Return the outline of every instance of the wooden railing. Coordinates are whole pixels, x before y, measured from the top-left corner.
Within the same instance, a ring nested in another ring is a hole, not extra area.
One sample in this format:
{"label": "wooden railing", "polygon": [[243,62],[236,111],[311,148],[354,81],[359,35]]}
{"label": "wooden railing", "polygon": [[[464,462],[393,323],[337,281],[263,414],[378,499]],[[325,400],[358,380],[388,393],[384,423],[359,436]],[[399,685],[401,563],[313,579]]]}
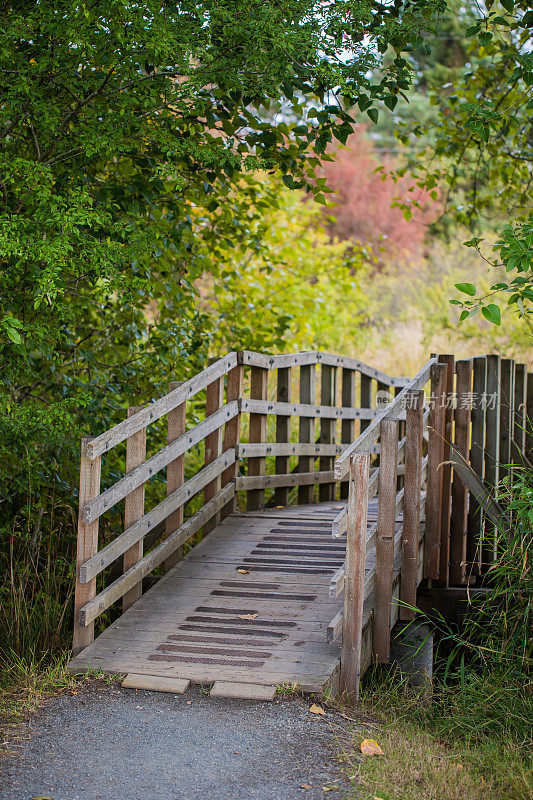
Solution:
{"label": "wooden railing", "polygon": [[[418,584],[424,578],[436,587],[462,586],[487,572],[496,555],[496,527],[508,521],[504,511],[496,504],[498,480],[514,466],[530,464],[532,445],[530,427],[533,416],[533,375],[528,375],[526,366],[497,356],[483,356],[456,362],[451,354],[433,357],[339,457],[335,463],[335,479],[349,478],[348,504],[333,522],[333,537],[346,536],[346,563],[333,577],[329,594],[336,598],[344,589],[344,606],[327,628],[330,642],[342,636],[341,690],[358,695],[360,677],[373,655],[379,663],[389,659],[391,629],[397,619],[414,619]],[[369,459],[379,443],[380,467],[371,472]],[[368,519],[369,502],[378,494],[376,522]],[[405,435],[399,440],[398,421],[405,409]],[[404,458],[405,486],[399,490],[397,478]],[[429,407],[424,411],[424,389],[430,380]],[[425,525],[420,529],[420,520],[425,511]],[[394,521],[403,510],[402,522]]]}
{"label": "wooden railing", "polygon": [[[270,505],[286,505],[291,497],[301,503],[314,502],[316,485],[319,500],[333,499],[335,490],[334,459],[355,437],[357,424],[362,431],[380,412],[372,407],[372,386],[399,392],[408,379],[391,377],[355,359],[318,352],[310,352],[272,356],[246,351],[226,355],[186,382],[171,385],[171,392],[147,406],[131,408],[125,420],[99,436],[82,440],[74,630],[74,654],[80,651],[94,639],[94,620],[121,599],[124,611],[141,596],[143,580],[156,569],[173,567],[193,538],[207,533],[224,517],[235,510],[237,495],[242,508],[251,511]],[[125,474],[101,491],[102,459],[125,441]],[[147,459],[147,436],[151,425],[167,416],[167,443]],[[166,469],[166,496],[145,510],[145,486]],[[115,513],[123,507],[123,530],[105,541],[99,532],[101,517]],[[205,402],[205,417],[187,429],[188,408],[194,406],[196,416],[199,401]],[[189,517],[186,506],[194,497],[201,507]],[[197,469],[200,448],[204,449],[202,467]],[[347,497],[347,483],[340,488],[341,497]],[[291,419],[297,420],[298,430],[291,430]],[[337,402],[339,382],[341,405]],[[297,499],[290,493],[296,487]],[[143,544],[150,541],[147,553]]]}
{"label": "wooden railing", "polygon": [[[226,355],[184,383],[171,383],[169,393],[147,406],[128,409],[127,418],[103,434],[82,441],[74,629],[74,654],[93,641],[95,620],[121,599],[124,611],[139,598],[150,573],[170,569],[196,541],[235,509],[252,511],[271,506],[343,499],[348,503],[333,522],[333,536],[347,536],[347,562],[332,578],[330,593],[335,598],[344,590],[343,608],[327,628],[331,642],[342,636],[341,680],[343,689],[357,693],[359,677],[372,655],[371,636],[376,659],[381,662],[389,657],[390,630],[397,618],[413,618],[417,588],[423,577],[437,586],[464,585],[475,576],[483,576],[495,556],[498,507],[486,493],[511,464],[527,463],[533,441],[526,429],[526,411],[533,419],[533,382],[524,365],[491,355],[455,362],[453,356],[433,356],[413,378],[392,377],[356,359],[318,352],[275,355],[245,351]],[[108,469],[103,470],[109,485],[101,489],[102,461],[118,446],[125,448],[124,473],[110,480]],[[387,390],[391,403],[376,408],[376,393]],[[479,484],[465,483],[464,467],[472,472]],[[163,417],[166,421],[166,442],[161,443]],[[373,626],[369,625],[371,605],[374,609]]]}

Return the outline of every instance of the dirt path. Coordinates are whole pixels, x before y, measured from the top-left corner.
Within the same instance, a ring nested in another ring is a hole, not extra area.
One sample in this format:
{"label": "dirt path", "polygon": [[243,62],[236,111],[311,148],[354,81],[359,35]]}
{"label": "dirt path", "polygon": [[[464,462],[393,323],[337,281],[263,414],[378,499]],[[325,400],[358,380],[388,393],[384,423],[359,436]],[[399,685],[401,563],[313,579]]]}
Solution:
{"label": "dirt path", "polygon": [[198,688],[190,689],[182,696],[124,689],[119,686],[93,683],[82,686],[76,694],[67,694],[54,698],[32,718],[28,730],[13,742],[12,754],[0,758],[0,797],[4,800],[30,800],[37,797],[58,800],[282,800],[329,798],[344,798],[349,785],[337,756],[346,734],[342,718],[330,712],[324,718],[309,713],[310,702],[292,697],[269,703],[211,698]]}

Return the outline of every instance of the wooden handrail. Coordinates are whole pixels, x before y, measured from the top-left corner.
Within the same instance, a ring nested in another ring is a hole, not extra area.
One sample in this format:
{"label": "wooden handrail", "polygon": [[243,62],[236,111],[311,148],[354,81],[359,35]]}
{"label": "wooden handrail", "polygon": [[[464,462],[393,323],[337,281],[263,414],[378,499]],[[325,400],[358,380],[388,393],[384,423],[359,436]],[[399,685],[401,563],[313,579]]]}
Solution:
{"label": "wooden handrail", "polygon": [[235,461],[235,452],[232,450],[225,453],[198,472],[198,473],[132,525],[89,560],[80,568],[80,581],[85,584],[108,566],[134,544],[139,541],[177,509],[183,505],[205,487]]}
{"label": "wooden handrail", "polygon": [[133,434],[150,425],[176,407],[197,394],[218,378],[226,374],[237,365],[237,353],[233,352],[217,361],[190,379],[184,382],[177,388],[104,433],[92,439],[85,444],[84,456],[90,460],[108,451]]}
{"label": "wooden handrail", "polygon": [[240,351],[239,357],[245,366],[255,366],[267,369],[276,369],[297,366],[305,366],[317,364],[322,364],[327,366],[342,367],[364,374],[373,379],[393,387],[402,387],[408,384],[409,379],[405,377],[393,377],[357,359],[319,351],[311,351],[291,354],[269,355],[251,351]]}
{"label": "wooden handrail", "polygon": [[239,413],[239,405],[236,400],[225,405],[219,410],[176,439],[130,473],[118,481],[84,507],[83,518],[86,523],[94,520],[110,509],[134,489],[144,483],[195,444],[201,442],[207,435],[220,427]]}

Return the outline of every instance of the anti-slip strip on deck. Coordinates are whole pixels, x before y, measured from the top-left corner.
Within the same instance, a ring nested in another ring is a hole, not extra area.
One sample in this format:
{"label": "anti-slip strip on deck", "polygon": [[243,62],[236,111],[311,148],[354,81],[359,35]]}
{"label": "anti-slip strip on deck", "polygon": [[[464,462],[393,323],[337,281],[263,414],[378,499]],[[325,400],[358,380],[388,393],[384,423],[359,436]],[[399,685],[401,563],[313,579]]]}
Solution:
{"label": "anti-slip strip on deck", "polygon": [[272,642],[270,641],[241,639],[237,638],[217,637],[205,637],[183,634],[175,634],[167,636],[167,641],[178,641],[195,642],[207,644],[224,644],[243,645],[253,647],[272,647]]}
{"label": "anti-slip strip on deck", "polygon": [[266,631],[254,628],[255,629],[249,630],[229,627],[208,625],[203,626],[199,625],[186,623],[186,624],[179,625],[179,630],[194,631],[199,632],[203,631],[217,633],[238,634],[242,636],[257,636],[277,638],[284,637],[285,634],[280,632]]}
{"label": "anti-slip strip on deck", "polygon": [[[281,593],[273,593],[239,592],[235,592],[228,590],[213,590],[210,595],[218,596],[241,597],[264,599],[283,600],[297,600],[311,602],[316,599],[316,595],[283,594]],[[249,611],[244,613],[255,613]]]}
{"label": "anti-slip strip on deck", "polygon": [[250,620],[230,617],[218,620],[216,617],[210,617],[196,616],[192,615],[185,618],[187,622],[200,622],[217,623],[250,626],[248,625],[275,627],[290,628],[296,627],[296,623],[291,621],[269,620]]}
{"label": "anti-slip strip on deck", "polygon": [[190,657],[174,655],[166,655],[152,654],[147,657],[151,661],[176,662],[183,662],[195,664],[206,664],[221,665],[237,667],[260,667],[264,665],[265,661],[245,661],[218,659],[214,658]]}
{"label": "anti-slip strip on deck", "polygon": [[157,647],[157,651],[168,652],[177,652],[209,655],[230,656],[257,658],[262,658],[266,659],[271,657],[271,653],[239,650],[234,648],[227,648],[201,647],[167,644],[162,644]]}

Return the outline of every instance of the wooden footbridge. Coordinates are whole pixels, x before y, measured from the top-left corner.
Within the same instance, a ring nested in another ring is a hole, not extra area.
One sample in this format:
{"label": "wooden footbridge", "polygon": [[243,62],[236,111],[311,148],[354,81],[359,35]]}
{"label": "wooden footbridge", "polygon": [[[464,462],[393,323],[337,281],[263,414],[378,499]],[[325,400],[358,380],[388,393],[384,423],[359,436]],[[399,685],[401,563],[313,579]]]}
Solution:
{"label": "wooden footbridge", "polygon": [[[308,691],[341,690],[357,694],[360,677],[372,659],[382,663],[389,659],[390,631],[397,620],[412,620],[420,583],[443,587],[472,584],[494,558],[494,524],[499,511],[484,487],[497,484],[499,464],[523,463],[526,450],[526,410],[533,388],[525,366],[492,355],[454,363],[453,356],[433,356],[413,378],[390,376],[355,359],[317,352],[270,356],[246,351],[226,355],[186,382],[171,384],[169,393],[145,407],[130,409],[127,418],[109,431],[82,442],[72,671],[98,670],[126,674],[129,685],[184,688],[191,682],[214,684],[213,693],[269,696],[278,684],[297,684]],[[95,621],[102,632],[95,638]]]}

